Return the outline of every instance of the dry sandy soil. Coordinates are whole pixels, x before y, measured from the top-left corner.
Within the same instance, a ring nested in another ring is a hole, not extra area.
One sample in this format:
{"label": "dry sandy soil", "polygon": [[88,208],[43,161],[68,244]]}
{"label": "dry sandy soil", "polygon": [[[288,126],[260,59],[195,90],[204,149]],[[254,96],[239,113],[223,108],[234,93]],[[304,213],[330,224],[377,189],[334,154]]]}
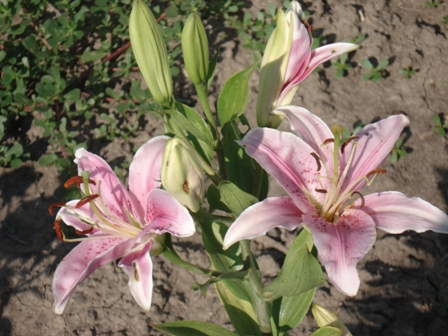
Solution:
{"label": "dry sandy soil", "polygon": [[[328,62],[303,83],[294,102],[321,116],[330,126],[337,123],[352,129],[356,122],[367,123],[399,112],[408,115],[411,121],[404,145],[409,154],[393,165],[388,158],[383,165],[388,174],[377,178],[370,190],[399,190],[410,196],[419,196],[447,212],[448,208],[448,141],[433,131],[433,115],[448,113],[448,25],[441,22],[448,13],[448,5],[446,1],[436,9],[424,7],[424,0],[362,0],[323,0],[304,3],[312,17],[314,26],[326,37],[326,42],[346,41],[361,34],[368,35],[361,48],[349,56],[352,67],[345,78],[335,79],[336,70]],[[0,169],[0,220],[14,227],[14,235],[5,230],[0,231],[0,335],[158,335],[149,324],[182,319],[198,319],[232,328],[213,289],[206,298],[191,290],[191,284],[205,279],[172,265],[162,258],[154,258],[154,296],[151,311],[146,314],[133,300],[127,287],[127,276],[113,264],[101,268],[81,284],[69,302],[63,315],[53,314],[51,285],[52,275],[59,262],[74,245],[59,242],[52,229],[53,219],[47,212],[48,206],[58,200],[52,195],[61,182],[54,168],[40,168],[36,162],[30,161],[17,170]],[[379,232],[376,245],[358,267],[362,284],[359,292],[355,298],[347,298],[328,284],[318,289],[315,301],[335,311],[355,335],[448,335],[448,236],[431,233],[418,234],[410,232],[395,236]],[[292,242],[296,233],[273,229],[267,238],[259,239],[252,243],[267,281],[276,275],[283,260],[285,248]],[[237,39],[217,39],[212,48],[222,45],[223,54],[219,64],[214,88],[217,93],[229,75],[250,65],[252,53],[240,47]],[[360,78],[367,70],[361,66],[361,61],[368,58],[390,61],[385,78],[378,82],[364,81]],[[177,243],[178,250],[191,262],[206,263],[199,236]],[[102,155],[112,164],[129,155],[129,145],[116,141],[106,146],[89,149]],[[150,137],[161,133],[160,124],[148,118],[146,130],[134,141],[142,143]],[[255,73],[251,79],[251,99],[247,114],[253,120],[258,79]],[[315,327],[312,317],[307,316],[303,323],[291,335],[309,335]],[[267,6],[267,2],[258,0],[247,4],[247,10],[254,13]],[[411,79],[406,79],[398,71],[409,66],[418,71]],[[181,95],[190,96],[191,88],[186,84]],[[274,185],[271,195],[283,192]],[[220,36],[213,29],[209,35]]]}

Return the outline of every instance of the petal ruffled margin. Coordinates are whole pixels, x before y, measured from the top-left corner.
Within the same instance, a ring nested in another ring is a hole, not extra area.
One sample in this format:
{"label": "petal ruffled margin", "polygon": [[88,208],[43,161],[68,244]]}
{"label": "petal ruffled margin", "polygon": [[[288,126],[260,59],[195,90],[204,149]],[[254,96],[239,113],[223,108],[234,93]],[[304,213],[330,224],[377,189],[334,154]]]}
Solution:
{"label": "petal ruffled margin", "polygon": [[77,285],[90,275],[98,268],[123,256],[132,248],[134,242],[124,238],[97,238],[99,239],[86,240],[77,245],[59,264],[54,274],[52,287],[55,298],[54,311],[58,314],[62,314],[68,300],[76,289]]}
{"label": "petal ruffled margin", "polygon": [[376,227],[389,233],[396,234],[401,233],[407,230],[412,230],[418,232],[424,232],[429,230],[440,233],[448,233],[448,215],[436,207],[420,198],[414,197],[409,197],[399,192],[390,191],[371,194],[364,197],[364,206],[360,206],[361,200],[355,201],[354,208],[358,208],[365,212],[374,220]]}
{"label": "petal ruffled margin", "polygon": [[223,246],[226,249],[238,241],[245,239],[250,239],[264,235],[270,230],[276,227],[282,227],[289,230],[293,230],[301,224],[301,219],[302,213],[289,197],[272,197],[253,205],[245,210],[241,214],[231,226],[225,235]]}
{"label": "petal ruffled margin", "polygon": [[324,267],[331,282],[337,289],[346,295],[351,296],[355,296],[358,291],[360,285],[360,281],[356,267],[357,263],[366,255],[373,245],[376,239],[375,223],[371,217],[363,211],[355,209],[347,209],[339,219],[336,225],[328,222],[324,218],[314,215],[306,214],[302,217],[305,225],[311,230],[314,243],[318,251],[318,257]]}

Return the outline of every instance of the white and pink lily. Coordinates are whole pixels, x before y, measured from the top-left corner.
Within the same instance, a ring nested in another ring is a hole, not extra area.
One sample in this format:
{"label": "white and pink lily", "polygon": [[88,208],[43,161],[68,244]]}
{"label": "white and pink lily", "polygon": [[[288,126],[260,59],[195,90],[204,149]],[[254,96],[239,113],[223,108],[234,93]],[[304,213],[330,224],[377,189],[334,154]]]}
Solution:
{"label": "white and pink lily", "polygon": [[[194,221],[187,210],[167,192],[160,189],[160,174],[164,149],[169,137],[161,136],[152,139],[138,150],[130,166],[129,177],[129,192],[103,159],[83,149],[78,149],[75,154],[79,175],[69,180],[68,184],[77,183],[85,195],[83,199],[70,201],[66,204],[54,204],[63,208],[57,213],[55,227],[58,237],[66,241],[82,241],[60,263],[55,272],[53,282],[53,292],[55,296],[54,310],[58,315],[62,313],[70,296],[81,282],[101,266],[121,258],[119,265],[129,277],[129,285],[131,293],[138,304],[146,310],[150,310],[153,283],[152,276],[152,263],[150,255],[160,253],[162,249],[163,233],[169,233],[181,237],[194,235],[195,229]],[[76,229],[77,233],[86,236],[78,239],[66,239],[59,226],[60,220]]]}
{"label": "white and pink lily", "polygon": [[259,93],[257,103],[257,124],[261,127],[267,126],[277,128],[283,117],[271,113],[275,108],[290,104],[299,84],[319,65],[342,54],[358,49],[358,45],[350,43],[333,43],[311,50],[312,41],[311,32],[311,27],[304,18],[304,14],[298,2],[292,1],[286,13],[279,11],[277,17],[277,25],[268,41],[262,60],[259,83]]}
{"label": "white and pink lily", "polygon": [[356,295],[360,284],[356,266],[372,247],[376,239],[376,227],[390,233],[400,233],[406,230],[421,232],[429,230],[442,233],[448,233],[448,216],[436,207],[419,198],[410,198],[396,191],[381,192],[363,196],[360,191],[366,184],[370,184],[376,175],[386,172],[378,167],[390,152],[404,127],[408,125],[408,118],[403,115],[394,115],[373,124],[368,125],[343,143],[340,142],[341,127],[335,127],[332,132],[321,119],[300,107],[288,106],[277,110],[289,119],[292,129],[295,134],[268,128],[256,128],[250,131],[241,142],[247,153],[251,156],[270,174],[277,180],[290,196],[269,198],[248,208],[240,215],[227,232],[223,243],[226,248],[243,239],[251,239],[264,234],[275,227],[281,227],[292,230],[302,224],[311,231],[319,259],[325,268],[329,279],[342,293],[351,296]]}

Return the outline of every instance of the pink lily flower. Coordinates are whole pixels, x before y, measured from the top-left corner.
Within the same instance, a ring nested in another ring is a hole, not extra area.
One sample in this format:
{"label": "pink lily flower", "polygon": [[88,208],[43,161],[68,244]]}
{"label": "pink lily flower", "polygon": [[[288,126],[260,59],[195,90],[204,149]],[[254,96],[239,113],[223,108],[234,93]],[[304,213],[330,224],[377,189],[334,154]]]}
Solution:
{"label": "pink lily flower", "polygon": [[[81,190],[86,196],[79,200],[74,200],[64,204],[58,203],[53,206],[62,206],[56,217],[55,228],[59,238],[66,241],[82,241],[60,263],[55,272],[53,282],[53,292],[55,297],[54,310],[61,315],[69,298],[80,283],[98,268],[117,259],[122,258],[118,264],[129,277],[129,285],[131,293],[138,304],[146,310],[150,310],[153,283],[152,276],[152,262],[150,256],[162,252],[163,233],[170,233],[179,237],[192,236],[195,231],[194,221],[187,210],[166,191],[159,189],[163,151],[169,138],[164,136],[159,136],[144,144],[136,153],[130,166],[129,177],[129,193],[107,163],[101,158],[83,149],[78,149],[75,154],[79,175],[67,181],[66,185],[77,183]],[[60,220],[76,229],[77,233],[86,236],[78,239],[66,239],[59,226]]]}
{"label": "pink lily flower", "polygon": [[246,209],[229,228],[224,240],[225,249],[241,239],[251,239],[264,234],[275,227],[281,227],[291,230],[302,224],[311,231],[320,261],[325,268],[329,279],[338,290],[347,295],[355,296],[361,283],[355,266],[367,253],[376,241],[376,228],[395,234],[408,230],[419,232],[430,230],[442,233],[448,233],[448,216],[438,208],[419,198],[410,198],[396,191],[379,192],[364,196],[360,193],[363,187],[370,184],[376,175],[386,172],[378,167],[390,152],[403,129],[409,123],[408,118],[403,115],[395,115],[366,126],[354,136],[342,143],[340,139],[341,127],[335,127],[332,132],[322,120],[303,108],[288,106],[277,110],[289,119],[294,134],[267,128],[255,128],[248,132],[241,142],[248,154],[258,161],[261,166],[278,181],[290,196],[269,198]]}
{"label": "pink lily flower", "polygon": [[312,28],[305,19],[300,5],[297,1],[292,1],[286,13],[279,11],[277,17],[277,25],[268,42],[262,59],[259,83],[259,93],[257,103],[257,122],[260,127],[267,126],[277,128],[283,117],[271,113],[275,108],[290,104],[299,84],[319,65],[342,54],[358,49],[358,45],[350,43],[333,43],[311,50],[312,42],[311,32]]}

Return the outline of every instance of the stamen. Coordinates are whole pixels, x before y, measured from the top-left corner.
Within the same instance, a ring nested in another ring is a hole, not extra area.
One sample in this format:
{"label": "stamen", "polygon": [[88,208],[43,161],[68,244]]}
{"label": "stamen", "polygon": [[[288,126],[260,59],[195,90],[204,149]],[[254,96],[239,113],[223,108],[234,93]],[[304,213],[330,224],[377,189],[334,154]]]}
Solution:
{"label": "stamen", "polygon": [[329,143],[334,143],[334,138],[328,138],[330,139],[326,139],[323,143],[323,145],[325,145]]}
{"label": "stamen", "polygon": [[360,138],[357,136],[351,136],[353,137],[349,137],[342,145],[340,149],[341,150],[341,154],[343,154],[346,146],[351,142]]}
{"label": "stamen", "polygon": [[57,237],[60,241],[64,241],[64,235],[60,227],[60,221],[61,220],[57,219],[54,221],[54,225],[53,227],[56,233]]}
{"label": "stamen", "polygon": [[[79,189],[81,183],[83,183],[83,177],[81,176],[74,176],[70,178],[64,183],[64,187],[66,188],[69,188],[71,185],[76,184]],[[94,185],[96,185],[96,183],[94,180],[88,179],[88,182]]]}
{"label": "stamen", "polygon": [[387,171],[385,169],[379,168],[377,168],[373,170],[368,173],[367,173],[365,177],[367,178],[373,175],[375,175],[379,173],[382,174],[386,174]]}
{"label": "stamen", "polygon": [[48,211],[51,216],[55,215],[54,214],[55,207],[56,208],[58,208],[66,206],[66,203],[64,202],[56,202],[49,206]]}
{"label": "stamen", "polygon": [[311,154],[315,159],[318,167],[317,166],[317,171],[320,171],[321,167],[321,164],[320,159],[317,153],[313,152],[309,154]]}
{"label": "stamen", "polygon": [[78,201],[78,202],[75,207],[75,208],[79,209],[80,208],[84,205],[88,203],[89,203],[95,199],[99,197],[99,195],[98,194],[94,194],[85,197]]}
{"label": "stamen", "polygon": [[356,191],[355,191],[353,192],[352,192],[351,196],[358,195],[360,197],[361,201],[361,207],[364,207],[365,203],[365,200],[363,196],[360,192]]}
{"label": "stamen", "polygon": [[84,235],[88,234],[92,232],[94,227],[92,225],[92,227],[86,230],[81,230],[83,231],[78,230],[75,230],[76,234],[80,235]]}
{"label": "stamen", "polygon": [[327,190],[323,189],[315,189],[316,192],[320,193],[327,194]]}

